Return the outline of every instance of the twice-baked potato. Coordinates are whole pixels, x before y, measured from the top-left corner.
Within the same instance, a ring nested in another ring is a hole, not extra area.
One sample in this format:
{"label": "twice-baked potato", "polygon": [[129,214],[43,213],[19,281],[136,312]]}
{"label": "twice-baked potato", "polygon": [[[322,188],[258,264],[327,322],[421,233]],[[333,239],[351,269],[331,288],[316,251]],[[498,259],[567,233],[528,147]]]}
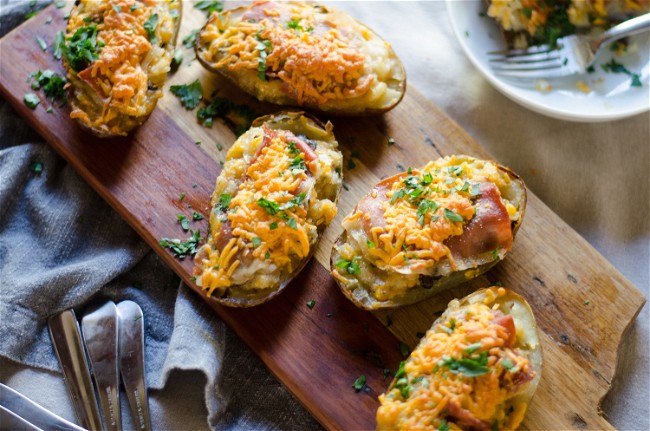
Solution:
{"label": "twice-baked potato", "polygon": [[323,124],[301,112],[285,112],[256,119],[251,128],[237,139],[228,152],[213,195],[209,239],[196,255],[194,273],[198,285],[217,301],[225,305],[236,307],[254,306],[270,299],[279,293],[303,267],[310,258],[323,231],[337,213],[336,204],[342,184],[341,170],[342,156],[332,131],[332,123]]}
{"label": "twice-baked potato", "polygon": [[523,219],[526,203],[526,190],[523,181],[510,170],[491,161],[478,160],[468,156],[456,155],[430,162],[421,169],[412,169],[381,181],[360,201],[350,215],[343,220],[344,231],[333,246],[331,257],[331,272],[345,296],[356,305],[365,309],[375,309],[393,307],[414,303],[480,275],[502,259],[511,250],[514,237]]}
{"label": "twice-baked potato", "polygon": [[181,0],[81,0],[76,2],[70,14],[62,49],[64,65],[67,71],[70,93],[71,117],[83,127],[99,137],[126,136],[131,130],[145,122],[163,93],[163,86],[170,68],[181,19]]}
{"label": "twice-baked potato", "polygon": [[284,105],[297,106],[340,115],[361,115],[385,112],[397,105],[404,95],[406,78],[403,66],[390,45],[370,29],[341,11],[324,6],[298,2],[277,2],[265,0],[218,14],[214,12],[196,37],[196,53],[199,60],[207,69],[222,74],[246,92],[263,101]]}
{"label": "twice-baked potato", "polygon": [[377,430],[469,430],[473,431],[514,430],[521,423],[541,377],[542,363],[542,351],[533,313],[524,298],[504,288],[491,287],[476,292],[460,300],[452,300],[444,313],[432,326],[406,361],[402,362],[386,393],[379,396],[380,406],[377,412]]}
{"label": "twice-baked potato", "polygon": [[525,48],[531,45],[545,44],[554,45],[558,38],[576,33],[584,33],[596,30],[601,31],[628,18],[650,12],[650,1],[646,0],[572,0],[560,1],[528,0],[485,0],[488,6],[487,15],[495,20],[502,31],[509,46],[517,48]]}

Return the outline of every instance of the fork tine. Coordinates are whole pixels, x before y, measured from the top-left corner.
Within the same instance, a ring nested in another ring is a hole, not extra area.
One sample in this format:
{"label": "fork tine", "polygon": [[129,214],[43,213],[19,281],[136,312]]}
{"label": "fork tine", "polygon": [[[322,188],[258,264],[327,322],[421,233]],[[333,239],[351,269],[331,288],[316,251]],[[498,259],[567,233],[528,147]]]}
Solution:
{"label": "fork tine", "polygon": [[563,65],[559,58],[553,60],[534,62],[530,63],[526,62],[520,63],[514,63],[492,64],[491,66],[492,70],[497,71],[525,71],[546,70],[558,68],[562,68]]}
{"label": "fork tine", "polygon": [[546,61],[556,60],[560,59],[560,52],[556,51],[551,52],[535,54],[524,56],[508,56],[488,59],[492,63],[532,63]]}
{"label": "fork tine", "polygon": [[570,69],[561,67],[547,69],[521,70],[514,71],[512,70],[494,70],[495,75],[509,78],[532,79],[537,79],[558,78],[570,75],[571,73]]}
{"label": "fork tine", "polygon": [[492,51],[486,53],[489,55],[515,56],[522,56],[554,51],[556,49],[551,47],[547,45],[541,45],[539,46],[533,46],[526,49],[511,49]]}

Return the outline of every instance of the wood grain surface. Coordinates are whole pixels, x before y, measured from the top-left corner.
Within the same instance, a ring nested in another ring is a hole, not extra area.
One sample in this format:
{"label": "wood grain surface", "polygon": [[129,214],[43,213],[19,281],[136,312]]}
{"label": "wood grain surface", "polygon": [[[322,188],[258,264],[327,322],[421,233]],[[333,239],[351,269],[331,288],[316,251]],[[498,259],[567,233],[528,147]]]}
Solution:
{"label": "wood grain surface", "polygon": [[[327,269],[331,245],[342,230],[340,222],[374,183],[409,166],[419,166],[442,155],[466,153],[481,158],[491,158],[475,140],[411,87],[399,107],[381,117],[354,119],[331,119],[345,158],[354,160],[355,168],[343,170],[346,187],[342,194],[337,217],[326,231],[312,262],[278,298],[252,309],[230,309],[215,304],[192,283],[192,259],[178,260],[157,244],[161,238],[188,238],[177,222],[177,214],[190,215],[193,210],[208,216],[210,195],[226,151],[236,137],[220,120],[209,129],[197,123],[195,111],[186,111],[168,90],[147,123],[125,139],[100,140],[80,130],[68,117],[68,108],[54,107],[52,114],[45,111],[49,103],[40,92],[41,104],[33,111],[24,104],[23,95],[32,91],[27,80],[28,73],[49,68],[63,74],[62,65],[52,57],[51,48],[56,32],[64,29],[66,10],[51,6],[0,40],[0,91],[14,107],[142,237],[181,278],[209,303],[216,313],[259,355],[270,370],[326,428],[334,429],[374,429],[377,396],[387,388],[390,378],[384,378],[384,369],[395,370],[401,359],[400,342],[414,348],[418,340],[417,333],[425,331],[453,297],[462,296],[496,281],[526,297],[535,312],[543,343],[544,359],[541,382],[522,427],[526,429],[613,429],[599,414],[599,403],[607,392],[616,369],[619,345],[629,326],[645,302],[645,297],[593,248],[531,193],[527,213],[510,255],[486,275],[428,301],[395,310],[371,313],[356,308],[340,293]],[[170,84],[185,84],[200,78],[206,97],[214,92],[249,106],[260,114],[275,112],[279,108],[256,103],[200,67],[191,50],[183,48],[184,62],[169,78]],[[185,4],[181,39],[203,24],[206,15]],[[367,377],[366,387],[357,393],[351,385],[362,374]],[[207,220],[192,222],[192,228],[207,232]],[[44,53],[35,37],[42,37],[49,46]],[[316,303],[312,310],[305,304],[313,299]]]}

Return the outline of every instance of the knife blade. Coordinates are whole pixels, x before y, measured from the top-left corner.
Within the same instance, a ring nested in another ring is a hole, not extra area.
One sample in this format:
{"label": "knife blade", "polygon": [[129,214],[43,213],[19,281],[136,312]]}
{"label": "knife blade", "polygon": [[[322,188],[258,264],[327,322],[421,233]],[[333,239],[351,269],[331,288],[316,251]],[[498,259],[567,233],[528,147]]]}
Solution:
{"label": "knife blade", "polygon": [[101,421],[97,402],[93,388],[88,365],[81,338],[79,326],[73,310],[69,309],[48,318],[48,325],[55,352],[59,360],[75,412],[82,426],[93,431],[102,431]]}
{"label": "knife blade", "polygon": [[78,431],[88,431],[83,428],[78,426],[51,412],[15,390],[1,383],[0,384],[0,429],[14,430],[18,429],[23,430],[45,430]]}
{"label": "knife blade", "polygon": [[121,301],[117,306],[119,319],[119,361],[122,380],[128,398],[136,429],[147,431],[151,430],[145,373],[144,352],[144,322],[142,310],[134,301]]}
{"label": "knife blade", "polygon": [[116,304],[110,301],[83,317],[81,323],[83,340],[91,363],[101,409],[103,414],[104,424],[107,431],[122,431],[121,423],[119,393],[118,352],[118,316]]}

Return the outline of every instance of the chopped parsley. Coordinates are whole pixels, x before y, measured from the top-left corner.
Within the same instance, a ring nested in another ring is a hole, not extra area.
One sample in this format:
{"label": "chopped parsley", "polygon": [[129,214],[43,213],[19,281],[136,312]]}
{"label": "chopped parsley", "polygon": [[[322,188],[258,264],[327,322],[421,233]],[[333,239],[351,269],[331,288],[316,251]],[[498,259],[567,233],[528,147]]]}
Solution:
{"label": "chopped parsley", "polygon": [[295,157],[291,159],[290,158],[289,168],[294,176],[306,171],[307,169],[303,159],[302,154],[300,154]]}
{"label": "chopped parsley", "polygon": [[154,13],[144,22],[143,26],[147,34],[149,40],[152,45],[157,45],[158,41],[155,31],[158,24],[159,18],[158,14]]}
{"label": "chopped parsley", "polygon": [[267,213],[271,215],[275,215],[282,210],[280,210],[280,205],[276,202],[269,200],[265,198],[261,198],[257,200],[257,204],[261,207],[266,210]]}
{"label": "chopped parsley", "polygon": [[200,230],[194,231],[190,231],[191,237],[184,241],[177,239],[162,238],[159,243],[162,247],[170,249],[174,256],[182,260],[189,255],[190,256],[194,255],[197,251],[199,242],[203,239],[200,235]]}
{"label": "chopped parsley", "polygon": [[271,40],[265,40],[261,39],[261,33],[266,29],[263,27],[255,34],[255,38],[259,41],[255,48],[255,50],[259,51],[258,66],[258,71],[257,75],[262,81],[266,81],[266,67],[267,69],[266,61],[267,55],[272,52]]}
{"label": "chopped parsley", "polygon": [[278,223],[276,222],[271,222],[269,228],[270,226],[270,230],[274,230],[278,228]]}
{"label": "chopped parsley", "polygon": [[371,249],[376,247],[376,244],[373,242],[369,240],[367,240],[367,246],[370,250]]}
{"label": "chopped parsley", "polygon": [[306,305],[307,305],[308,308],[313,309],[316,304],[316,301],[315,300],[311,300],[309,301],[308,301]]}
{"label": "chopped parsley", "polygon": [[181,193],[179,197],[179,201],[182,202],[184,199],[186,195],[185,193]]}
{"label": "chopped parsley", "polygon": [[487,366],[487,352],[481,352],[477,359],[465,357],[460,359],[449,357],[440,361],[438,365],[446,367],[453,373],[458,374],[462,374],[467,377],[475,377],[483,375],[489,372],[489,368]]}
{"label": "chopped parsley", "polygon": [[63,31],[58,31],[55,36],[55,40],[53,48],[53,55],[55,59],[60,60],[61,60],[63,54],[63,50],[65,46],[65,37]]}
{"label": "chopped parsley", "polygon": [[641,79],[640,75],[632,72],[627,69],[623,64],[619,63],[614,59],[612,58],[610,62],[601,65],[603,69],[606,73],[622,73],[626,74],[631,77],[631,87],[642,87]]}
{"label": "chopped parsley", "polygon": [[243,105],[238,105],[229,99],[222,97],[213,97],[211,101],[197,111],[197,117],[200,123],[207,127],[211,127],[214,122],[214,119],[219,118],[223,119],[228,126],[239,136],[244,132],[249,129],[252,122],[257,116],[255,112],[247,106]]}
{"label": "chopped parsley", "polygon": [[403,358],[407,358],[410,352],[409,346],[402,342],[400,342],[399,345],[400,354],[401,354]]}
{"label": "chopped parsley", "polygon": [[201,83],[199,79],[189,84],[179,85],[174,85],[170,87],[170,91],[179,98],[182,105],[187,109],[194,109],[199,103],[202,99],[203,95],[203,91]]}
{"label": "chopped parsley", "polygon": [[200,29],[194,29],[184,38],[183,38],[182,42],[185,48],[190,49],[194,47],[196,39],[196,36],[199,30]]}
{"label": "chopped parsley", "polygon": [[33,172],[37,174],[43,173],[42,172],[44,168],[44,164],[41,162],[34,162],[30,167],[32,171]]}
{"label": "chopped parsley", "polygon": [[113,10],[117,13],[121,13],[122,9],[121,6],[113,4],[112,5]]}
{"label": "chopped parsley", "polygon": [[36,40],[38,44],[42,51],[46,51],[48,46],[47,45],[47,44],[43,38],[39,36],[36,36]]}
{"label": "chopped parsley", "polygon": [[38,90],[42,88],[46,96],[53,102],[56,100],[62,100],[61,106],[65,105],[67,98],[65,89],[66,79],[51,70],[47,70],[43,71],[39,70],[39,71],[29,75],[32,79],[31,88],[34,90]]}
{"label": "chopped parsley", "polygon": [[195,211],[193,211],[192,214],[192,219],[195,221],[203,220],[204,218],[203,214],[199,213]]}
{"label": "chopped parsley", "polygon": [[215,12],[223,12],[223,2],[216,0],[202,0],[197,2],[194,6],[194,8],[204,11],[208,16]]}
{"label": "chopped parsley", "polygon": [[32,109],[36,108],[40,102],[40,100],[36,94],[32,93],[28,93],[24,95],[24,101],[27,106]]}
{"label": "chopped parsley", "polygon": [[130,8],[131,13],[132,12],[139,9],[139,5],[137,3],[133,4]]}
{"label": "chopped parsley", "polygon": [[177,217],[177,219],[181,226],[184,231],[188,231],[190,227],[190,222],[188,218],[184,215],[182,214],[178,214]]}
{"label": "chopped parsley", "polygon": [[338,259],[335,265],[337,268],[345,270],[348,274],[353,274],[355,275],[360,273],[360,268],[358,264],[355,260],[348,260],[344,259],[340,258],[342,259]]}
{"label": "chopped parsley", "polygon": [[172,65],[174,68],[178,68],[182,63],[183,59],[183,53],[181,48],[177,48],[174,52],[174,54],[172,60]]}
{"label": "chopped parsley", "polygon": [[225,193],[224,193],[219,196],[219,206],[221,210],[225,212],[225,211],[229,209],[229,206],[232,199],[232,195]]}
{"label": "chopped parsley", "polygon": [[285,25],[286,28],[291,29],[293,29],[297,35],[300,31],[309,32],[313,31],[313,27],[308,27],[307,29],[303,28],[300,24],[300,18],[296,18],[296,19],[288,21]]}
{"label": "chopped parsley", "polygon": [[506,357],[501,361],[501,365],[503,369],[509,370],[513,369],[514,365],[512,361],[508,358]]}
{"label": "chopped parsley", "polygon": [[297,229],[297,223],[295,219],[294,218],[290,218],[286,221],[286,225],[291,228],[293,229]]}
{"label": "chopped parsley", "polygon": [[306,197],[306,192],[301,192],[301,193],[287,202],[279,207],[280,210],[292,209],[302,204]]}
{"label": "chopped parsley", "polygon": [[360,375],[354,382],[352,386],[355,390],[357,392],[361,391],[365,385],[366,383],[366,376],[364,375]]}
{"label": "chopped parsley", "polygon": [[354,169],[356,166],[356,164],[352,158],[349,158],[347,162],[347,169],[350,170]]}
{"label": "chopped parsley", "polygon": [[72,37],[69,38],[63,49],[63,55],[67,63],[74,71],[79,72],[83,70],[90,64],[99,58],[98,54],[103,44],[97,41],[97,35],[98,31],[96,23],[90,25],[81,27],[76,30]]}
{"label": "chopped parsley", "polygon": [[[439,208],[440,204],[431,200],[423,199],[418,206],[417,214],[418,216],[418,221],[421,226],[424,226],[425,216],[427,212],[435,213],[435,211]],[[435,221],[437,218],[437,216],[432,216],[432,221]]]}
{"label": "chopped parsley", "polygon": [[262,242],[261,238],[257,237],[253,237],[251,241],[253,246],[253,248],[257,248],[261,243]]}
{"label": "chopped parsley", "polygon": [[443,419],[438,427],[438,431],[449,431],[450,428],[446,419]]}
{"label": "chopped parsley", "polygon": [[461,222],[464,220],[462,216],[447,208],[444,208],[444,217],[450,221],[455,222]]}

